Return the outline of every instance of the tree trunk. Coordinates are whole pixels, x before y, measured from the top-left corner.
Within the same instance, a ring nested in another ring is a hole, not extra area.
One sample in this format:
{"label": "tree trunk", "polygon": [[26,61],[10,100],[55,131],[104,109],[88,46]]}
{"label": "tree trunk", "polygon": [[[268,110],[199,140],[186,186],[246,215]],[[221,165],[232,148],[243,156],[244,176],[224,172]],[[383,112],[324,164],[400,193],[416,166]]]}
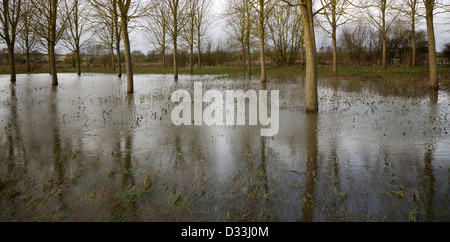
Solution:
{"label": "tree trunk", "polygon": [[30,73],[31,71],[30,56],[30,52],[27,48],[25,56],[26,57],[27,67],[27,73]]}
{"label": "tree trunk", "polygon": [[304,46],[305,38],[305,30],[303,29],[305,29],[303,26],[301,33],[302,31],[301,36],[301,44],[300,42],[301,46],[300,52],[302,67],[302,69],[305,70],[305,50]]}
{"label": "tree trunk", "polygon": [[115,71],[116,71],[116,61],[114,53],[114,48],[112,44],[110,47],[111,64],[112,69]]}
{"label": "tree trunk", "polygon": [[260,39],[260,52],[261,72],[261,80],[262,82],[266,82],[266,78],[265,59],[265,38],[264,19],[264,0],[260,0],[260,13],[259,17]]}
{"label": "tree trunk", "polygon": [[415,19],[413,16],[413,22],[411,28],[412,26],[412,37],[411,35],[412,41],[411,39],[412,45],[412,50],[411,63],[411,67],[416,67],[416,41],[415,24]]}
{"label": "tree trunk", "polygon": [[245,71],[246,67],[246,51],[245,44],[243,41],[242,46],[242,60],[243,68]]}
{"label": "tree trunk", "polygon": [[190,49],[190,74],[193,74],[193,64],[194,66],[193,61],[194,57],[193,52],[193,46],[191,46]]}
{"label": "tree trunk", "polygon": [[247,49],[248,67],[248,75],[250,76],[252,75],[252,71],[251,54],[250,38],[251,26],[251,21],[248,10],[247,13],[247,24],[246,41]]}
{"label": "tree trunk", "polygon": [[337,58],[337,49],[336,32],[336,28],[334,25],[333,30],[332,36],[333,54],[333,75],[337,76],[338,75]]}
{"label": "tree trunk", "polygon": [[117,1],[115,0],[113,2],[113,3],[114,25],[113,23],[114,30],[116,50],[118,71],[117,75],[120,79],[122,76],[122,64],[120,46],[120,37],[119,22],[118,24],[119,18],[117,5]]}
{"label": "tree trunk", "polygon": [[10,49],[9,47],[8,49],[9,61],[9,65],[11,69],[11,74],[10,72],[11,77],[11,79],[10,77],[11,82],[16,82],[16,59],[14,55],[14,48]]}
{"label": "tree trunk", "polygon": [[251,50],[249,45],[247,42],[247,51],[248,67],[248,75],[251,76],[252,74],[252,65],[251,54]]}
{"label": "tree trunk", "polygon": [[198,53],[197,52],[198,56],[198,69],[201,69],[202,67],[201,52],[201,50],[200,39],[198,39],[197,49]]}
{"label": "tree trunk", "polygon": [[382,69],[385,70],[387,69],[387,59],[386,61],[387,55],[387,40],[386,33],[383,33],[383,43],[382,60]]}
{"label": "tree trunk", "polygon": [[16,71],[15,60],[14,51],[14,47],[11,45],[12,46],[8,46],[9,63],[10,65],[10,81],[14,83],[15,81],[16,83]]}
{"label": "tree trunk", "polygon": [[78,46],[76,51],[77,67],[77,72],[78,76],[81,76],[81,62],[80,49]]}
{"label": "tree trunk", "polygon": [[52,84],[53,86],[57,86],[58,85],[58,81],[56,63],[55,45],[55,43],[54,42],[50,42],[50,47],[49,51],[50,59],[50,71],[52,79]]}
{"label": "tree trunk", "polygon": [[48,68],[48,72],[51,76],[52,73],[51,64],[51,59],[52,59],[50,51],[50,44],[48,44],[48,61],[49,67],[48,65],[49,70]]}
{"label": "tree trunk", "polygon": [[[437,59],[436,51],[435,38],[434,28],[433,17],[433,10],[434,4],[433,4],[429,3],[428,3],[426,7],[426,17],[427,27],[428,39],[429,57],[430,79],[430,87],[434,89],[438,89],[438,80]],[[428,0],[427,2],[429,2],[433,1],[433,3],[434,3],[434,0]]]}
{"label": "tree trunk", "polygon": [[178,80],[178,74],[177,57],[177,37],[175,37],[173,38],[174,48],[173,58],[174,66],[174,79],[177,80]]}
{"label": "tree trunk", "polygon": [[193,64],[194,59],[194,55],[193,51],[194,47],[194,25],[193,21],[194,21],[193,17],[191,16],[190,37],[190,57],[189,55],[190,61],[190,74],[193,74],[193,68],[194,62]]}
{"label": "tree trunk", "polygon": [[382,59],[383,58],[381,62],[381,68],[384,70],[386,70],[387,66],[386,59],[386,50],[387,46],[386,41],[386,37],[387,36],[383,35],[383,55]]}
{"label": "tree trunk", "polygon": [[134,88],[133,73],[132,62],[129,36],[128,31],[128,20],[127,16],[122,15],[121,18],[121,23],[122,37],[124,42],[125,54],[126,69],[127,75],[127,93],[134,93]]}
{"label": "tree trunk", "polygon": [[167,68],[166,67],[166,55],[165,51],[166,53],[165,48],[164,46],[162,50],[162,55],[163,69]]}
{"label": "tree trunk", "polygon": [[313,19],[312,4],[312,0],[306,0],[304,5],[300,6],[302,13],[302,17],[304,29],[306,50],[306,112],[318,112],[318,100],[317,77],[317,54]]}
{"label": "tree trunk", "polygon": [[382,58],[382,69],[385,70],[387,69],[387,59],[386,61],[387,55],[387,39],[386,20],[386,0],[382,1],[381,12],[382,10],[382,39],[383,45]]}
{"label": "tree trunk", "polygon": [[116,50],[117,66],[117,72],[118,70],[117,74],[119,78],[122,77],[122,64],[120,48],[120,40],[117,40],[118,43],[117,44]]}
{"label": "tree trunk", "polygon": [[336,10],[336,0],[334,0],[332,3],[331,8],[332,6],[332,39],[333,57],[333,75],[337,76],[338,75],[337,58],[337,40],[336,42],[337,34],[337,29]]}

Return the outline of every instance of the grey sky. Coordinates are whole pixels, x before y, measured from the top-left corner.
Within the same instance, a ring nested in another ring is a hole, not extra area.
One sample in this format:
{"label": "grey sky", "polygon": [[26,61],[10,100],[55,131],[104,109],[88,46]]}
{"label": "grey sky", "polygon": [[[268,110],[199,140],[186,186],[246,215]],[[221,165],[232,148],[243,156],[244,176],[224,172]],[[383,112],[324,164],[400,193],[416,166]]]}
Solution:
{"label": "grey sky", "polygon": [[[225,29],[226,27],[222,17],[220,16],[226,2],[223,0],[211,0],[213,4],[212,8],[213,22],[209,31],[208,32],[208,36],[216,43],[220,40],[225,41],[227,37]],[[443,48],[444,44],[450,42],[450,12],[437,15],[435,18],[435,25],[436,43],[437,51],[440,52]],[[139,50],[145,53],[153,49],[153,45],[149,42],[148,33],[140,32],[135,31],[131,35],[131,44],[132,50]],[[323,30],[318,26],[316,29],[317,44],[318,48],[331,45],[331,40],[329,36],[325,34]],[[420,18],[417,30],[426,30],[425,18]],[[67,53],[66,49],[58,44],[57,49],[59,53]],[[450,4],[450,0],[443,0],[446,4]],[[1,48],[6,47],[2,43]]]}
{"label": "grey sky", "polygon": [[[224,6],[223,6],[226,2],[222,0],[210,0],[213,2],[212,13],[215,16],[212,18],[214,21],[208,34],[213,40],[216,44],[220,40],[225,41],[227,37],[225,29],[226,27],[224,22],[220,15]],[[450,13],[446,13],[444,14],[440,14],[435,17],[435,29],[437,50],[438,52],[442,50],[445,43],[450,42]],[[132,50],[140,50],[145,53],[146,53],[153,48],[152,44],[144,37],[145,33],[134,33],[132,37]],[[316,28],[317,42],[318,47],[324,46],[331,45],[331,41],[330,37],[325,34],[323,30],[319,27]],[[418,25],[418,30],[426,30],[426,23],[424,18],[421,18]],[[443,0],[449,2],[450,4],[450,0]]]}

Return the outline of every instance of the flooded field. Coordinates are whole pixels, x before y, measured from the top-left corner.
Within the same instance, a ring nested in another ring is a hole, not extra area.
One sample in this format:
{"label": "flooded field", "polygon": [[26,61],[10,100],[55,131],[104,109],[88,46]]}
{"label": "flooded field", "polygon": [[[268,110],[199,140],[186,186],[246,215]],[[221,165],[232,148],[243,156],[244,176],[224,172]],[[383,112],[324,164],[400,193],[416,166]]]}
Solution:
{"label": "flooded field", "polygon": [[[19,75],[15,85],[10,84],[8,75],[0,78],[0,221],[450,221],[450,95],[448,91],[432,93],[419,82],[346,79],[332,80],[324,79],[319,81],[320,114],[306,114],[304,104],[304,80],[300,78],[275,79],[263,85],[258,80],[235,76],[181,76],[178,83],[173,82],[172,75],[139,75],[135,77],[135,94],[126,96],[125,81],[111,75],[87,75],[61,74],[59,87],[51,87],[50,75]],[[193,90],[195,81],[203,82],[203,89],[232,90],[280,90],[280,131],[276,137],[260,137],[260,126],[173,126],[171,119],[171,93],[179,89]]]}

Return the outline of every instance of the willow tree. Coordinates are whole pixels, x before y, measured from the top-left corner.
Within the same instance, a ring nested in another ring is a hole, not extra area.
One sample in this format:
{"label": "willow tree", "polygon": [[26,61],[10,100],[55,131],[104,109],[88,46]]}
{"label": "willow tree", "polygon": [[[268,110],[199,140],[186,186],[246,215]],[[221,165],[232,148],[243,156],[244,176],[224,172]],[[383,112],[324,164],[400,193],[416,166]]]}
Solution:
{"label": "willow tree", "polygon": [[313,12],[313,5],[312,0],[300,0],[296,3],[291,0],[282,0],[290,6],[300,6],[303,25],[304,35],[304,39],[306,51],[306,112],[318,112],[318,98],[317,75],[317,54],[315,34],[314,23],[314,16],[322,10],[321,8],[318,12]]}
{"label": "willow tree", "polygon": [[21,13],[22,1],[20,0],[2,0],[2,3],[0,7],[0,23],[1,21],[0,30],[0,36],[6,44],[8,51],[10,70],[10,82],[16,82],[16,75],[15,58],[14,54],[15,50],[16,39],[18,31],[18,27],[22,12]]}

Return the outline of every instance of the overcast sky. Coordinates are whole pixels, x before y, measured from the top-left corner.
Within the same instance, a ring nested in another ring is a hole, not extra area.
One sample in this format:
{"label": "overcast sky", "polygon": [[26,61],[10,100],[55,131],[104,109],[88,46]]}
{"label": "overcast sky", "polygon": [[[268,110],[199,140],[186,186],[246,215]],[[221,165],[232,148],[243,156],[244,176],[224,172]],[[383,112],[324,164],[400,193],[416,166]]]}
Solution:
{"label": "overcast sky", "polygon": [[[220,16],[227,1],[221,0],[211,0],[213,4],[212,8],[213,22],[207,35],[213,40],[213,44],[219,43],[219,40],[226,41],[227,37],[225,29],[226,29],[223,18]],[[435,16],[435,30],[437,50],[438,52],[442,50],[445,43],[450,42],[450,13],[446,13]],[[130,37],[132,50],[139,50],[146,54],[148,51],[153,49],[153,46],[149,40],[148,33],[134,31]],[[316,31],[317,47],[330,46],[331,44],[331,40],[329,36],[325,34],[323,30],[317,26]],[[426,23],[424,18],[421,18],[417,28],[417,30],[426,30]],[[59,44],[56,50],[60,53],[67,53],[68,51]],[[442,0],[449,3],[450,5],[450,0]],[[7,47],[3,43],[1,47]]]}
{"label": "overcast sky", "polygon": [[[214,21],[208,34],[213,40],[215,44],[220,40],[225,41],[227,37],[224,23],[223,19],[220,15],[223,10],[223,5],[227,2],[222,0],[210,0],[213,2],[212,13],[215,16],[212,18]],[[437,50],[438,52],[442,50],[445,43],[450,42],[450,12],[445,14],[441,14],[435,17],[435,30]],[[153,48],[152,44],[148,42],[150,41],[144,36],[149,34],[139,33],[137,32],[132,34],[132,50],[140,50],[145,53],[146,53]],[[317,40],[317,44],[318,48],[325,46],[331,46],[331,40],[329,36],[325,34],[323,30],[319,26],[316,29]],[[417,30],[426,30],[426,23],[424,18],[421,18],[417,28]],[[444,0],[446,1],[450,1],[450,0]]]}

